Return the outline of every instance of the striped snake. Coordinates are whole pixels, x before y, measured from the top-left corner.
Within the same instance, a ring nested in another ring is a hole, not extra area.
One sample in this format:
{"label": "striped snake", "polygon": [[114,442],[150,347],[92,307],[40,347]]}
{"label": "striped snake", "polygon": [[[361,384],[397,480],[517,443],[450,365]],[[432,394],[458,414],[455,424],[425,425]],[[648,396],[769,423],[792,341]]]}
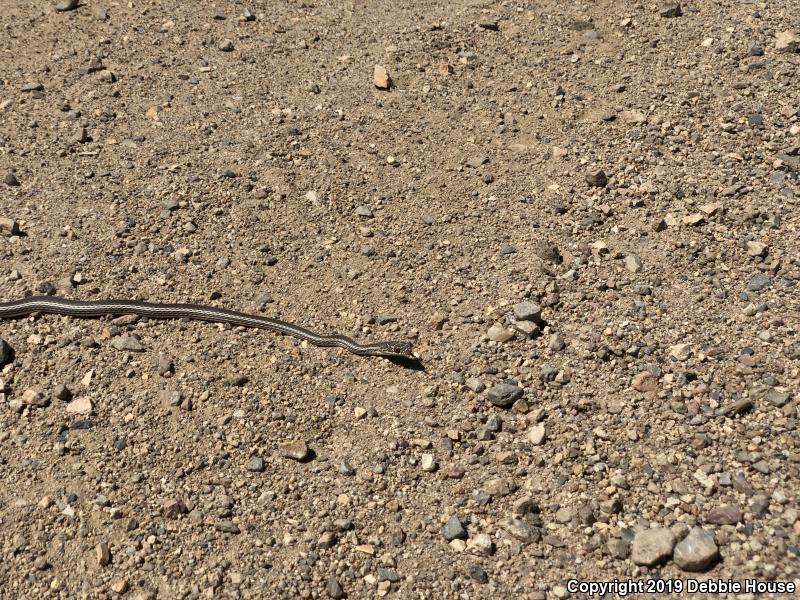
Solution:
{"label": "striped snake", "polygon": [[237,326],[265,329],[292,336],[321,347],[339,347],[361,356],[378,356],[416,362],[410,341],[384,341],[362,344],[342,335],[321,335],[302,327],[277,319],[249,314],[226,309],[194,304],[159,304],[128,300],[107,300],[89,301],[73,300],[49,296],[34,296],[19,300],[0,303],[0,319],[24,316],[39,312],[78,317],[93,317],[132,314],[155,319],[174,319],[185,318],[213,322],[226,323]]}

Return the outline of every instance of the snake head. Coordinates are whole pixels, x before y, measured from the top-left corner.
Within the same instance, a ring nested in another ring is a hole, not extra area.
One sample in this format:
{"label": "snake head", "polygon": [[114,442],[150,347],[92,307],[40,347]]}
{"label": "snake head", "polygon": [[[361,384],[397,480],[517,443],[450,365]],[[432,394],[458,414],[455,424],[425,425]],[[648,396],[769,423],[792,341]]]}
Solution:
{"label": "snake head", "polygon": [[382,354],[385,356],[393,356],[401,358],[405,358],[415,360],[416,358],[413,353],[412,343],[405,341],[388,341],[386,342],[381,342],[382,350]]}

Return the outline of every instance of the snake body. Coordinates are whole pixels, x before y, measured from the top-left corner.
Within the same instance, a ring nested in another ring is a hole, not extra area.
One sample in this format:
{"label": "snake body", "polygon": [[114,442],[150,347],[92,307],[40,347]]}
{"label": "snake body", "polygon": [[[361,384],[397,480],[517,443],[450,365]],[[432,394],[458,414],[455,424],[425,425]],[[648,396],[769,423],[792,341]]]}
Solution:
{"label": "snake body", "polygon": [[384,341],[362,344],[344,335],[321,335],[310,330],[278,319],[198,304],[159,304],[128,300],[101,300],[95,301],[73,300],[50,296],[34,296],[18,300],[0,303],[0,318],[10,318],[24,316],[39,312],[78,317],[93,317],[131,314],[154,319],[176,319],[185,318],[269,330],[301,339],[321,347],[338,347],[360,356],[378,356],[410,360],[415,360],[410,343],[405,341]]}

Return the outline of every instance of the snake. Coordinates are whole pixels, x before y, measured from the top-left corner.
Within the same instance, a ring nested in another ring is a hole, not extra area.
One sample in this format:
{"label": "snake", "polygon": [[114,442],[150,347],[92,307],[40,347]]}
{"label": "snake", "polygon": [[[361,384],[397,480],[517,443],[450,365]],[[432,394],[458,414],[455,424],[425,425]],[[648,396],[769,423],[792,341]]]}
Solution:
{"label": "snake", "polygon": [[36,313],[47,313],[67,316],[88,318],[112,315],[134,315],[156,319],[179,319],[184,318],[268,330],[300,339],[321,347],[338,347],[360,356],[373,356],[415,361],[411,343],[406,341],[380,341],[368,343],[359,343],[344,335],[322,335],[303,327],[278,319],[205,305],[184,303],[174,304],[151,303],[134,300],[76,300],[50,296],[32,296],[19,300],[0,302],[0,318],[10,318],[26,316]]}

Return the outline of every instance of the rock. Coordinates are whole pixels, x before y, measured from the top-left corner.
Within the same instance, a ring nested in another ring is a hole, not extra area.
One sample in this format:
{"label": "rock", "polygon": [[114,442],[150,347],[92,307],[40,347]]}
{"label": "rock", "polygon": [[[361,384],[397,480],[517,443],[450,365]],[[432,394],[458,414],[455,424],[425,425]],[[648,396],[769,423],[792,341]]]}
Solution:
{"label": "rock", "polygon": [[161,512],[164,517],[168,519],[177,519],[182,514],[186,514],[188,511],[187,507],[182,500],[175,498],[169,498],[162,503]]}
{"label": "rock", "polygon": [[484,483],[483,486],[484,491],[493,497],[503,497],[512,494],[518,487],[516,483],[511,479],[502,477],[498,477],[489,480]]}
{"label": "rock", "polygon": [[126,335],[122,335],[113,338],[110,345],[115,349],[123,351],[136,352],[144,352],[144,347],[138,339],[134,337]]}
{"label": "rock", "polygon": [[703,224],[705,221],[705,215],[701,213],[693,213],[683,217],[682,220],[683,224],[687,226],[697,226]]}
{"label": "rock", "polygon": [[796,33],[790,30],[786,30],[776,34],[775,49],[779,52],[791,53],[800,51],[800,36]]}
{"label": "rock", "polygon": [[7,236],[5,237],[20,235],[20,231],[18,222],[16,220],[4,217],[0,217],[0,235]]}
{"label": "rock", "polygon": [[368,218],[373,218],[373,212],[369,206],[365,205],[361,205],[355,208],[355,214],[358,216]]}
{"label": "rock", "polygon": [[263,472],[265,468],[263,458],[256,456],[250,458],[246,465],[246,470],[253,472]]}
{"label": "rock", "polygon": [[658,379],[654,374],[648,371],[643,371],[634,376],[632,383],[633,388],[640,392],[652,392],[657,389]]}
{"label": "rock", "polygon": [[713,508],[709,511],[705,520],[709,523],[719,525],[735,525],[742,520],[742,512],[738,507],[731,505],[724,505]]}
{"label": "rock", "polygon": [[630,555],[630,543],[622,539],[616,538],[608,541],[607,546],[607,550],[612,557],[620,560],[625,559]]}
{"label": "rock", "polygon": [[428,472],[432,472],[436,470],[437,464],[432,454],[423,454],[420,461],[420,465],[423,471]]}
{"label": "rock", "polygon": [[531,496],[525,496],[518,499],[513,503],[512,507],[513,515],[522,516],[539,512],[540,510],[539,506]]}
{"label": "rock", "polygon": [[95,546],[95,553],[98,565],[101,567],[104,567],[110,564],[111,560],[111,553],[108,545],[105,541],[100,543]]}
{"label": "rock", "polygon": [[534,321],[538,322],[541,321],[541,308],[538,304],[531,302],[521,302],[513,306],[514,317],[520,321]]}
{"label": "rock", "polygon": [[480,28],[491,31],[499,31],[499,24],[495,21],[484,21],[479,24]]}
{"label": "rock", "polygon": [[485,533],[481,533],[470,538],[467,543],[467,551],[483,556],[490,556],[494,551],[494,544],[489,535]]}
{"label": "rock", "polygon": [[586,174],[585,179],[588,184],[595,187],[605,187],[608,182],[607,176],[603,170],[597,169],[599,170],[592,171]]}
{"label": "rock", "polygon": [[510,408],[516,400],[522,397],[524,393],[523,389],[517,386],[505,383],[501,383],[492,387],[487,393],[487,398],[492,404],[501,408]]}
{"label": "rock", "polygon": [[659,13],[661,17],[668,18],[674,18],[679,17],[683,14],[681,5],[678,3],[672,3],[664,6],[660,9]]}
{"label": "rock", "polygon": [[468,535],[457,514],[453,514],[441,529],[441,534],[448,542],[456,539],[467,539]]}
{"label": "rock", "polygon": [[558,334],[554,334],[551,335],[548,346],[551,351],[558,352],[563,351],[566,346],[565,340]]}
{"label": "rock", "polygon": [[489,582],[489,578],[485,570],[478,564],[473,563],[468,566],[467,571],[467,575],[476,582],[480,584],[485,584]]}
{"label": "rock", "polygon": [[13,349],[4,339],[0,338],[0,368],[10,362],[13,358]]}
{"label": "rock", "polygon": [[513,536],[525,544],[536,543],[541,539],[541,531],[536,527],[524,520],[513,517],[509,517],[500,522],[500,526]]}
{"label": "rock", "polygon": [[747,241],[746,246],[748,255],[755,257],[764,257],[767,253],[767,245],[761,242],[755,241]]}
{"label": "rock", "polygon": [[487,332],[487,337],[492,341],[503,343],[513,339],[515,332],[505,327],[499,323],[494,323]]}
{"label": "rock", "polygon": [[471,168],[477,168],[481,166],[490,162],[490,157],[483,155],[472,157],[466,160],[466,165]]}
{"label": "rock", "polygon": [[339,600],[345,597],[345,594],[341,586],[335,577],[332,575],[328,580],[326,586],[326,592],[329,597],[335,600]]}
{"label": "rock", "polygon": [[386,90],[391,89],[393,83],[387,69],[383,66],[375,64],[373,74],[373,82],[376,88]]}
{"label": "rock", "polygon": [[680,361],[684,361],[691,357],[692,353],[692,348],[690,344],[677,344],[669,347],[669,355],[673,358]]}
{"label": "rock", "polygon": [[669,529],[663,528],[658,529],[650,529],[639,532],[633,540],[632,549],[632,560],[636,565],[645,566],[653,566],[666,561],[672,554],[673,549],[675,545],[675,536]]}
{"label": "rock", "polygon": [[224,39],[218,43],[218,49],[223,52],[230,52],[234,50],[234,42],[229,39]]}
{"label": "rock", "polygon": [[710,567],[719,558],[718,548],[715,542],[713,534],[705,530],[701,527],[694,527],[686,537],[674,547],[673,561],[683,570],[693,572],[702,571]]}
{"label": "rock", "polygon": [[546,431],[544,423],[538,423],[530,428],[527,434],[527,438],[533,445],[538,446],[544,442],[546,438]]}
{"label": "rock", "polygon": [[88,397],[84,396],[73,400],[66,405],[65,410],[68,414],[84,415],[88,415],[92,413],[93,407],[91,400]]}
{"label": "rock", "polygon": [[35,81],[24,84],[21,89],[22,91],[35,92],[39,92],[44,90],[43,84],[37,81]]}
{"label": "rock", "polygon": [[55,6],[56,11],[60,12],[64,12],[73,10],[79,7],[79,0],[64,0],[60,2]]}
{"label": "rock", "polygon": [[77,143],[81,143],[82,144],[88,142],[90,139],[87,129],[84,127],[79,127],[74,133],[70,139],[70,141]]}
{"label": "rock", "polygon": [[218,531],[225,533],[236,534],[240,534],[240,529],[238,525],[229,520],[226,520],[215,523],[214,528]]}
{"label": "rock", "polygon": [[764,273],[757,273],[750,279],[747,285],[747,291],[760,291],[767,288],[767,287],[771,286],[772,282],[771,278]]}
{"label": "rock", "polygon": [[304,441],[293,441],[291,442],[285,443],[280,446],[280,452],[281,456],[298,461],[303,461],[308,459],[311,454],[310,450]]}
{"label": "rock", "polygon": [[627,270],[633,273],[637,273],[641,271],[642,267],[642,262],[640,258],[636,255],[627,255],[624,260],[625,266]]}
{"label": "rock", "polygon": [[125,579],[116,579],[111,582],[109,586],[112,591],[116,594],[121,595],[127,592],[129,588],[129,582]]}
{"label": "rock", "polygon": [[20,185],[20,184],[14,172],[8,171],[4,177],[4,182],[7,186],[11,187],[15,187]]}

